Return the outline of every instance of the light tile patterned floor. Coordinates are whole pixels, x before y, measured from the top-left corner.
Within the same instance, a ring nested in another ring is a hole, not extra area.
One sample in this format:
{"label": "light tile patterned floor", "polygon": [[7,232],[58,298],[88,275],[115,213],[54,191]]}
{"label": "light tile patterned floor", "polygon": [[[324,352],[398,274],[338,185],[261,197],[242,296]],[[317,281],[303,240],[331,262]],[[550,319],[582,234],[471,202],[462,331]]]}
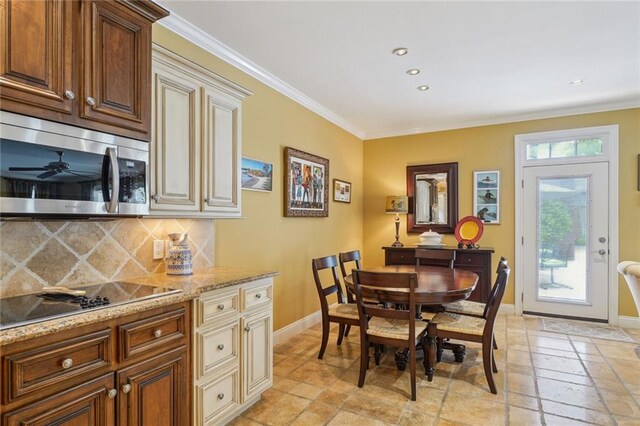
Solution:
{"label": "light tile patterned floor", "polygon": [[596,339],[542,331],[541,319],[500,315],[497,321],[496,336],[500,349],[495,352],[499,371],[495,377],[499,391],[496,396],[490,393],[484,376],[479,345],[469,343],[465,362],[457,365],[449,352],[437,366],[434,381],[427,382],[419,365],[417,402],[409,401],[409,373],[396,371],[393,361],[393,349],[389,348],[376,368],[372,360],[363,389],[357,387],[360,347],[357,327],[340,347],[336,346],[337,327],[333,328],[324,360],[317,360],[321,331],[319,325],[306,330],[274,348],[274,387],[263,394],[260,401],[233,421],[232,425],[448,425],[577,425],[582,424],[617,425],[640,425],[640,330],[625,330],[636,342],[630,343]]}

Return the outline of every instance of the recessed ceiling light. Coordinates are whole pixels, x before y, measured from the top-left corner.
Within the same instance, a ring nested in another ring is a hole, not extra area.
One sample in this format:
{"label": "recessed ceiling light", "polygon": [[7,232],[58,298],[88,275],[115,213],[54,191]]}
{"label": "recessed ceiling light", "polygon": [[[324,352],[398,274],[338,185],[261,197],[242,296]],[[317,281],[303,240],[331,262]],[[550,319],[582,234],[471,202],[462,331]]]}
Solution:
{"label": "recessed ceiling light", "polygon": [[417,87],[417,89],[420,91],[426,91],[430,88],[429,87],[428,85],[422,85]]}
{"label": "recessed ceiling light", "polygon": [[570,82],[570,84],[576,86],[581,84],[585,82],[587,80],[581,79],[576,79],[578,80],[574,80]]}
{"label": "recessed ceiling light", "polygon": [[400,47],[393,50],[392,53],[398,56],[403,56],[407,54],[408,53],[408,49],[403,47]]}
{"label": "recessed ceiling light", "polygon": [[410,69],[405,72],[409,75],[413,75],[412,76],[416,75],[420,73],[420,70],[418,69]]}

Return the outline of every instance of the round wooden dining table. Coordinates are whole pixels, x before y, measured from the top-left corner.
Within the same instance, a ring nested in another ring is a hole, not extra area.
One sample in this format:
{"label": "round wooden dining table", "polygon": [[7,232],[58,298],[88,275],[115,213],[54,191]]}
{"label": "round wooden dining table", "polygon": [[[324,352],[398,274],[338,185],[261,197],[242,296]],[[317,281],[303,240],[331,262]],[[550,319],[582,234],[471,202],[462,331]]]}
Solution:
{"label": "round wooden dining table", "polygon": [[[476,285],[479,278],[477,274],[466,270],[433,266],[395,265],[389,265],[380,267],[366,268],[365,271],[378,272],[393,272],[398,273],[417,272],[417,286],[415,292],[416,303],[422,305],[437,306],[466,299],[470,296]],[[430,323],[427,330],[426,340],[423,344],[428,345],[427,356],[424,362],[425,372],[431,382],[435,369],[435,341],[437,333],[437,325]],[[466,347],[461,344],[447,343],[443,343],[443,348],[453,350],[456,362],[462,362],[466,353]],[[395,360],[398,369],[405,370],[408,360],[408,348],[396,352]],[[347,290],[355,294],[352,275],[348,274],[344,279]],[[385,301],[394,302],[393,297],[389,298],[389,292],[385,292]],[[394,292],[400,292],[408,290],[397,289],[388,289]]]}

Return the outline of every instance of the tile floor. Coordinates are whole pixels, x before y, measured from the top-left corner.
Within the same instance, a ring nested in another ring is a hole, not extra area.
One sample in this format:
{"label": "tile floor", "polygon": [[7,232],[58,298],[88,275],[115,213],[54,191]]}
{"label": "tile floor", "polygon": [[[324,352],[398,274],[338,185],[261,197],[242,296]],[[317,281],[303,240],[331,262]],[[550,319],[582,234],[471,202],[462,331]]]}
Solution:
{"label": "tile floor", "polygon": [[498,388],[498,395],[490,394],[484,375],[479,345],[469,344],[464,364],[456,364],[450,352],[444,355],[443,362],[438,364],[433,382],[422,379],[424,371],[419,363],[417,401],[409,401],[409,372],[398,372],[394,365],[392,347],[386,351],[379,366],[371,365],[363,388],[357,388],[360,349],[357,327],[340,347],[336,346],[337,327],[333,328],[324,360],[317,360],[321,331],[319,326],[311,327],[274,348],[274,387],[263,394],[261,400],[233,421],[233,425],[476,425],[640,425],[640,330],[625,330],[636,342],[628,343],[541,331],[541,320],[537,318],[499,315],[496,327],[496,338],[500,349],[495,352],[499,372],[495,377]]}

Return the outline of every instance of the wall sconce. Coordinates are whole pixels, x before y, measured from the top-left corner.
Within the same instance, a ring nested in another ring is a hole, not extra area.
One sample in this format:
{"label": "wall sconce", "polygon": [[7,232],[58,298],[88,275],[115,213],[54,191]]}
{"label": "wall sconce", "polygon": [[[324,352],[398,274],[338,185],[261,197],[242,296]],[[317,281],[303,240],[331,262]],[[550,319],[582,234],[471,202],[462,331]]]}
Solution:
{"label": "wall sconce", "polygon": [[391,196],[386,196],[386,214],[395,214],[395,242],[390,246],[395,247],[403,247],[403,244],[399,240],[399,230],[400,220],[399,215],[401,214],[405,215],[408,214],[408,196],[400,196],[395,195]]}

